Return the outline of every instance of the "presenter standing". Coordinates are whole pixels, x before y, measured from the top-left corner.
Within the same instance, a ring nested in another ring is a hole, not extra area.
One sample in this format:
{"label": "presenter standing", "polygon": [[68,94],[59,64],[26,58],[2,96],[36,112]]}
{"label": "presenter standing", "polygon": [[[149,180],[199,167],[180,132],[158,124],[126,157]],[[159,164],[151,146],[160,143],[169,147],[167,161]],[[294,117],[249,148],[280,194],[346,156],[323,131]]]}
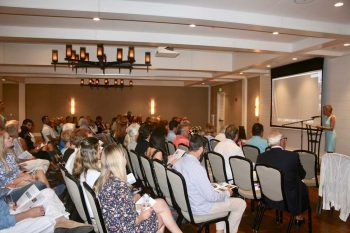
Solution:
{"label": "presenter standing", "polygon": [[329,153],[335,152],[336,138],[336,133],[334,129],[336,121],[336,119],[335,115],[332,114],[333,109],[331,105],[326,105],[324,106],[323,107],[323,113],[326,117],[325,121],[324,126],[317,126],[317,128],[325,130],[325,151]]}

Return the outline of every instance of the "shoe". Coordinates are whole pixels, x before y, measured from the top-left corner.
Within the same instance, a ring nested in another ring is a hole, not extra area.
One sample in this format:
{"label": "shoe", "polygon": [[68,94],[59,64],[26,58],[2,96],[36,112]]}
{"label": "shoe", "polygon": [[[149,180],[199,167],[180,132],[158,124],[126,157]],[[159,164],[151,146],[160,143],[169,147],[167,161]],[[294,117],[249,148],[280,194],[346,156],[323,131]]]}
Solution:
{"label": "shoe", "polygon": [[305,219],[295,219],[294,224],[298,226],[300,226],[304,224],[305,223]]}

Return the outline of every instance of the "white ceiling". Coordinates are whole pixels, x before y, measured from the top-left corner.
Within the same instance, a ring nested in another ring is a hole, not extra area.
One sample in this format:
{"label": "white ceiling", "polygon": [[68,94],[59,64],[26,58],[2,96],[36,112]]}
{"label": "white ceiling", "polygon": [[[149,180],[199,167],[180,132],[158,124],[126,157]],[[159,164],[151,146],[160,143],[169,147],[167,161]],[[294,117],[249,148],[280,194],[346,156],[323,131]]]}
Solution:
{"label": "white ceiling", "polygon": [[[314,0],[306,4],[297,4],[292,0],[173,0],[151,0],[147,1],[129,0],[76,0],[46,1],[0,0],[0,76],[23,81],[46,77],[50,78],[77,79],[78,84],[81,77],[103,77],[101,70],[89,69],[87,73],[81,70],[76,74],[67,68],[59,67],[55,73],[51,65],[51,49],[58,49],[60,61],[63,61],[65,43],[73,44],[78,51],[79,46],[87,46],[92,58],[96,50],[95,43],[109,44],[106,47],[108,60],[113,58],[117,47],[136,46],[137,61],[142,63],[144,51],[152,51],[152,66],[148,74],[145,69],[137,69],[130,76],[127,70],[122,72],[123,76],[137,80],[150,80],[156,78],[170,83],[174,81],[181,82],[185,85],[194,85],[204,83],[211,85],[224,81],[230,82],[241,78],[255,76],[269,71],[268,65],[273,67],[294,62],[291,58],[296,57],[298,61],[318,56],[335,57],[350,54],[350,46],[345,47],[343,43],[350,43],[350,0],[343,0],[345,6],[337,8],[333,6],[336,1],[330,0]],[[154,57],[157,46],[172,46],[181,54],[176,58],[160,58]],[[119,78],[118,71],[107,70],[108,78]],[[97,15],[103,20],[96,22],[91,19]],[[195,23],[198,27],[190,28],[190,23]],[[272,35],[272,31],[278,31],[280,35]]]}

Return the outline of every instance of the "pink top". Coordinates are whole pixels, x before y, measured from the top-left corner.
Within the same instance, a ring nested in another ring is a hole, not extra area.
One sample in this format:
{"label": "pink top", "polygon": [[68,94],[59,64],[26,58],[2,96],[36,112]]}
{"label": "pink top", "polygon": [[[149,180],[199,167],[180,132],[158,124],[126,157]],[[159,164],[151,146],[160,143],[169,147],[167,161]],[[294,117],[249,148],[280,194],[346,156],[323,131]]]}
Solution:
{"label": "pink top", "polygon": [[174,138],[173,142],[176,147],[177,148],[179,147],[177,146],[181,143],[186,145],[189,146],[189,139],[182,135],[176,135],[175,140]]}

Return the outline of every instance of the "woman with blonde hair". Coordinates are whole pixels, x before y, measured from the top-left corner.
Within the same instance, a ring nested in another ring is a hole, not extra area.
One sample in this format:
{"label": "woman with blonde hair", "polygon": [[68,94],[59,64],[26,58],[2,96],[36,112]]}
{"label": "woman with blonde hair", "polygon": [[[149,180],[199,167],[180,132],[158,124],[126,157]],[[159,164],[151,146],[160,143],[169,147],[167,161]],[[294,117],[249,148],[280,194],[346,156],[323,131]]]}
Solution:
{"label": "woman with blonde hair", "polygon": [[164,200],[160,199],[156,199],[154,205],[150,208],[146,209],[142,209],[140,215],[137,214],[136,208],[131,190],[131,189],[127,183],[126,164],[126,153],[122,146],[113,144],[107,146],[104,150],[101,157],[101,175],[96,184],[96,191],[101,205],[103,217],[106,225],[107,231],[111,233],[118,232],[132,232],[136,233],[141,232],[164,232],[166,226],[170,232],[181,232],[181,231],[175,222],[172,216],[169,208]]}
{"label": "woman with blonde hair", "polygon": [[325,150],[327,153],[331,153],[335,152],[336,142],[336,133],[334,127],[335,129],[336,118],[334,114],[333,113],[333,109],[331,105],[325,105],[322,107],[323,113],[326,118],[324,122],[324,126],[316,126],[317,128],[322,129],[325,131]]}
{"label": "woman with blonde hair", "polygon": [[0,187],[4,187],[10,189],[15,189],[10,193],[14,201],[17,201],[22,194],[32,185],[35,184],[39,190],[43,189],[48,186],[48,182],[42,169],[32,173],[21,172],[13,154],[12,150],[13,144],[13,140],[7,132],[2,132],[0,136]]}
{"label": "woman with blonde hair", "polygon": [[[91,187],[93,187],[96,181],[100,175],[100,156],[101,152],[98,138],[92,137],[88,137],[82,140],[78,151],[74,166],[73,172],[73,176],[80,180],[81,186],[85,182]],[[87,207],[89,212],[89,216],[93,216],[93,213],[90,204],[87,200],[88,200],[84,188],[83,191]]]}

